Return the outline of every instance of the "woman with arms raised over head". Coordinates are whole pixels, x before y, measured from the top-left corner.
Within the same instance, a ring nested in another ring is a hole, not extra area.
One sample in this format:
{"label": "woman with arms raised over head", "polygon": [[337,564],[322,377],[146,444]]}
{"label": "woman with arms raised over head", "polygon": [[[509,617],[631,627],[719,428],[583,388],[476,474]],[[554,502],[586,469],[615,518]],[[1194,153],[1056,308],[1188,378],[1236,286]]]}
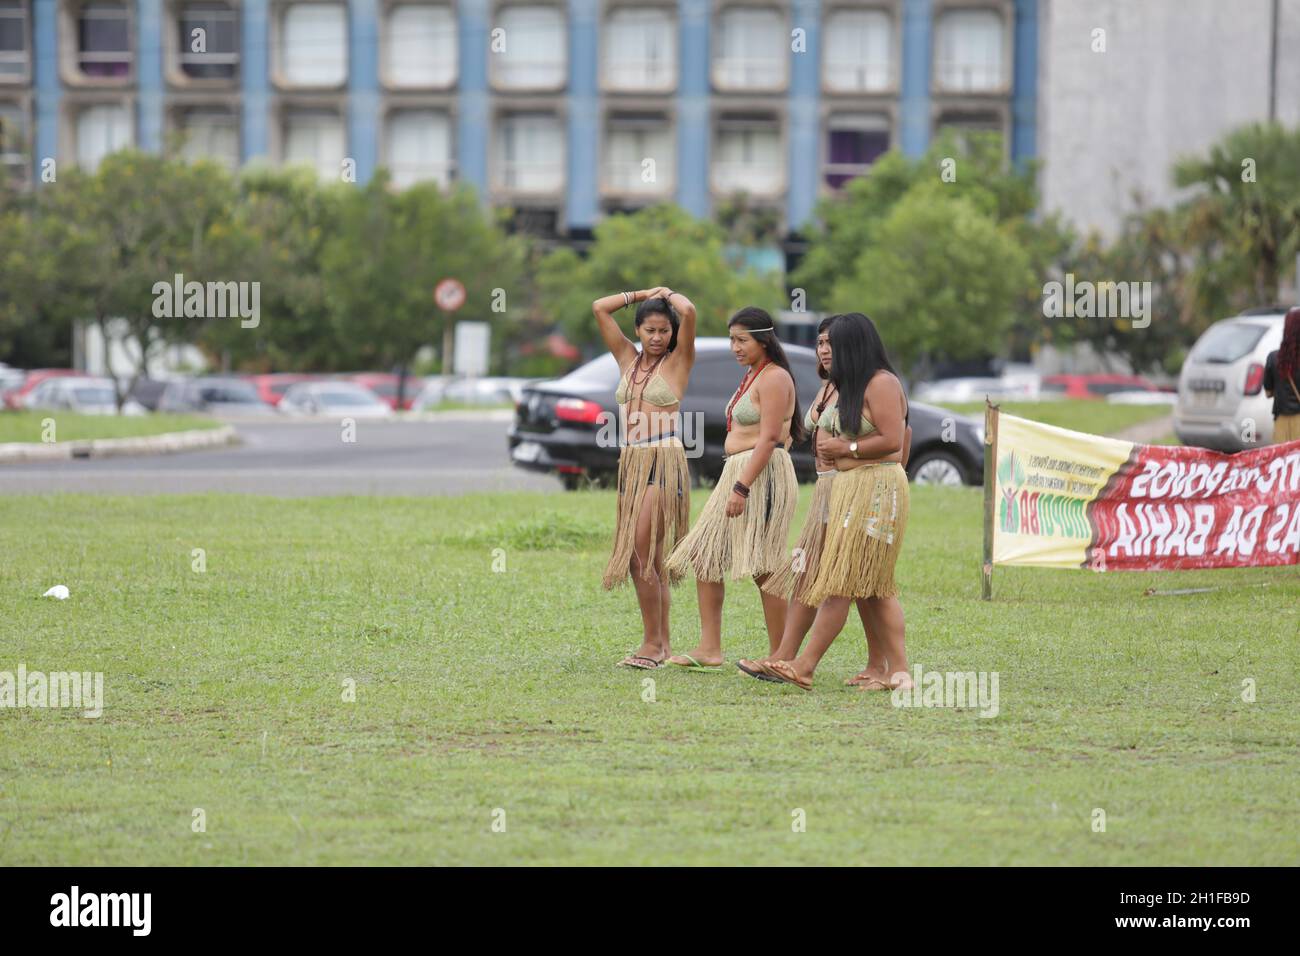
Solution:
{"label": "woman with arms raised over head", "polygon": [[907,399],[873,322],[864,315],[856,313],[839,317],[829,330],[832,359],[830,377],[839,395],[827,430],[818,432],[818,455],[835,461],[838,472],[831,488],[826,535],[815,576],[806,591],[805,603],[819,607],[804,651],[791,661],[776,660],[759,665],[770,676],[810,691],[816,666],[842,629],[854,599],[866,599],[866,631],[881,642],[888,673],[877,677],[868,668],[857,683],[865,691],[911,686],[905,644],[905,623],[893,574],[905,531],[909,502],[908,480],[902,464],[906,441]]}
{"label": "woman with arms raised over head", "polygon": [[[798,499],[798,485],[788,450],[790,442],[803,436],[794,379],[769,313],[750,306],[737,312],[728,323],[732,352],[747,372],[727,406],[726,456],[722,474],[692,530],[670,555],[667,565],[671,574],[692,570],[697,579],[701,628],[700,643],[692,651],[669,658],[669,663],[695,670],[717,670],[722,665],[721,622],[726,580],[750,577],[760,586],[787,560],[787,532]],[[786,599],[760,591],[771,651],[778,647],[784,628]]]}
{"label": "woman with arms raised over head", "polygon": [[[622,372],[615,396],[620,408],[620,448],[616,529],[612,553],[603,577],[604,588],[611,589],[632,578],[643,618],[643,640],[639,647],[619,663],[637,669],[653,669],[661,665],[671,652],[669,633],[670,585],[679,582],[681,574],[670,580],[663,557],[686,532],[689,522],[690,477],[680,434],[679,409],[695,359],[695,307],[684,295],[660,286],[654,289],[610,294],[592,303],[601,334]],[[634,318],[640,350],[622,333],[612,312],[640,302]]]}

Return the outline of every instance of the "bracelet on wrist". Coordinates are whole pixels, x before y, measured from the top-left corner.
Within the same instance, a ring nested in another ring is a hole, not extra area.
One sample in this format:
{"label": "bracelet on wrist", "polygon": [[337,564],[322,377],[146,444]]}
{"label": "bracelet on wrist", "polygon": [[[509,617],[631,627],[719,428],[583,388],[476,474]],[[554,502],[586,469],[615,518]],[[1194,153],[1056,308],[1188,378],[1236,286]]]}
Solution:
{"label": "bracelet on wrist", "polygon": [[745,498],[748,498],[750,493],[750,488],[738,480],[733,486],[733,491]]}

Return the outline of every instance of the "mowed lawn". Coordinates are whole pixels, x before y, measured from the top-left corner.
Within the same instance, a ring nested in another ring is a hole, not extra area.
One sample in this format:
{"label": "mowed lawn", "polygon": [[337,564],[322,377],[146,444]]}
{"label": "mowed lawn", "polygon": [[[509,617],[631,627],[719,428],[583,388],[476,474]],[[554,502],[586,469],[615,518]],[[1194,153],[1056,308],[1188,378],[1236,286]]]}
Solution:
{"label": "mowed lawn", "polygon": [[[911,656],[926,669],[999,672],[1000,713],[991,720],[970,709],[892,707],[890,698],[841,686],[866,658],[856,615],[824,662],[812,694],[725,673],[635,672],[613,666],[640,636],[633,592],[599,589],[615,502],[611,492],[422,499],[54,496],[0,498],[0,669],[103,671],[106,709],[98,721],[64,710],[0,710],[0,864],[1086,864],[1300,864],[1299,653],[1300,578],[1295,568],[1154,574],[997,569],[994,602],[979,600],[980,490],[917,488],[900,572]],[[728,661],[766,649],[760,609],[752,584],[730,589],[723,631]],[[676,646],[686,650],[698,635],[694,586],[687,581],[672,606]],[[1146,589],[1198,588],[1209,593],[1143,596]],[[72,590],[67,602],[39,597],[59,582]],[[203,548],[206,571],[193,571],[194,549]],[[1094,810],[1105,811],[1105,832],[1093,832]],[[195,809],[204,812],[206,832],[194,832]]]}
{"label": "mowed lawn", "polygon": [[44,441],[47,433],[44,422],[52,421],[54,425],[53,437],[57,442],[147,436],[184,431],[218,428],[223,423],[215,419],[197,416],[154,413],[134,416],[112,415],[89,415],[62,411],[38,410],[0,411],[0,443],[39,443]]}

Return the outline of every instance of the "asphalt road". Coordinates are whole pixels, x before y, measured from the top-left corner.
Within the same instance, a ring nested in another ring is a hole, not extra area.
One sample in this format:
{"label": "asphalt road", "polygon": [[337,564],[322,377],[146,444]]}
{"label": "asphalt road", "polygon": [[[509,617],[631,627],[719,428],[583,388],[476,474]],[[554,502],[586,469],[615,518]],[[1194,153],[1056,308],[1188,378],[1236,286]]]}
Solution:
{"label": "asphalt road", "polygon": [[339,422],[319,421],[233,422],[243,440],[242,445],[167,455],[0,464],[0,494],[83,492],[130,494],[230,492],[294,497],[328,495],[452,495],[475,491],[518,490],[561,491],[558,478],[526,472],[510,464],[506,444],[509,414],[421,421],[357,421],[355,443],[345,443]]}

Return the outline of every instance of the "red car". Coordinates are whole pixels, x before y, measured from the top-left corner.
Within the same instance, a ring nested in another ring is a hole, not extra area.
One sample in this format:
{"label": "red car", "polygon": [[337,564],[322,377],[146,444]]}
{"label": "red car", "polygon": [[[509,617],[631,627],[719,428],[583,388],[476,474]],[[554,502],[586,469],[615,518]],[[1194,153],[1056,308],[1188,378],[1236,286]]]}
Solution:
{"label": "red car", "polygon": [[395,410],[410,410],[413,402],[423,387],[424,381],[417,375],[407,375],[403,400],[399,406],[397,399],[399,384],[399,376],[391,373],[355,373],[339,377],[345,380],[358,384],[371,390],[382,400]]}
{"label": "red car", "polygon": [[1160,391],[1153,383],[1139,376],[1115,374],[1059,374],[1044,377],[1041,384],[1041,392],[1051,395],[1057,395],[1068,398],[1100,399],[1117,392],[1148,391]]}
{"label": "red car", "polygon": [[288,388],[298,382],[318,380],[324,376],[308,373],[270,373],[249,375],[244,378],[254,387],[262,400],[273,406],[278,406]]}
{"label": "red car", "polygon": [[4,406],[11,409],[19,409],[23,407],[26,396],[41,382],[51,378],[66,376],[86,375],[86,373],[72,369],[49,368],[29,370],[21,385],[4,393]]}

